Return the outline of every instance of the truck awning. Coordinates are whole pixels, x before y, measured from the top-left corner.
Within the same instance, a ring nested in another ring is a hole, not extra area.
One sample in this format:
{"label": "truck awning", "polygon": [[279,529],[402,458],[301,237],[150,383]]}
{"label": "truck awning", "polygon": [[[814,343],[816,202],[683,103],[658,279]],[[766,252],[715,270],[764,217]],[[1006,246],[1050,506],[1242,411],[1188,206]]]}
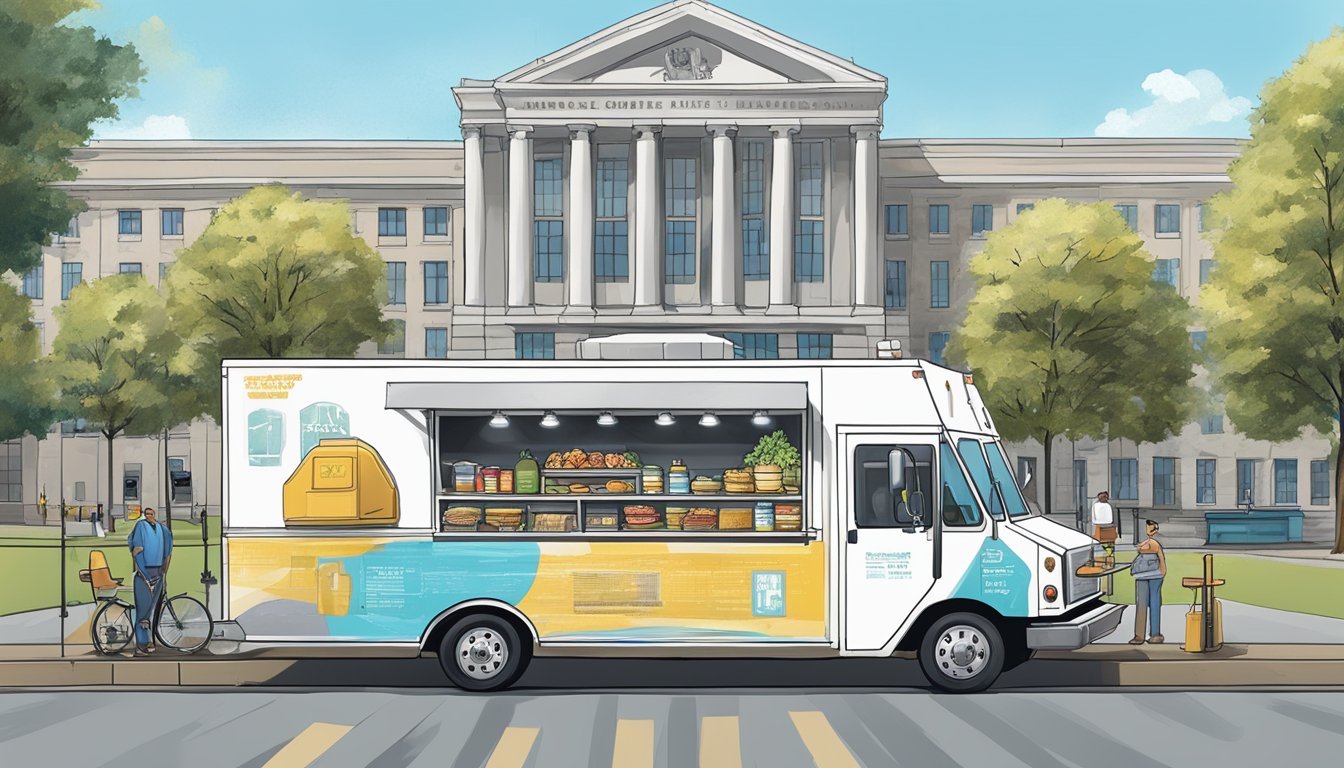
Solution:
{"label": "truck awning", "polygon": [[805,410],[807,406],[807,387],[802,382],[651,382],[647,383],[569,382],[526,383],[514,382],[464,383],[394,382],[387,385],[386,408],[405,410],[459,410],[463,411],[530,410],[629,410],[655,411],[710,410],[772,411]]}

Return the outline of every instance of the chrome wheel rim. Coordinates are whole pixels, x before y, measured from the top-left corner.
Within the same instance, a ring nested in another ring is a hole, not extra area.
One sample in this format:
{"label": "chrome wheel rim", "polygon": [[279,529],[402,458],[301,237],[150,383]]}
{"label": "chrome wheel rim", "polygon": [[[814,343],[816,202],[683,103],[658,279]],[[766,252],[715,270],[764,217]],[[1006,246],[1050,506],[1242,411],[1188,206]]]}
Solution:
{"label": "chrome wheel rim", "polygon": [[457,646],[456,662],[460,670],[470,678],[478,680],[488,680],[500,674],[509,658],[509,649],[503,636],[497,629],[482,626],[473,628],[461,634]]}
{"label": "chrome wheel rim", "polygon": [[988,641],[983,632],[975,627],[967,625],[955,625],[945,630],[940,636],[935,646],[936,666],[942,674],[952,679],[965,680],[976,677],[987,667],[991,657],[991,649]]}

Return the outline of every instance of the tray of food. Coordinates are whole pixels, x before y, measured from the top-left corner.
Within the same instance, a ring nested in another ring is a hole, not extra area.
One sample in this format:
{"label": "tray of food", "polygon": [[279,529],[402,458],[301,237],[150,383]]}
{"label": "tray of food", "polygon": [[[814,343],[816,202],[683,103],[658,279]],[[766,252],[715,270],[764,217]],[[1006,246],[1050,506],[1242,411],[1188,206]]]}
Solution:
{"label": "tray of food", "polygon": [[576,448],[564,452],[556,451],[549,454],[544,463],[543,470],[593,470],[626,469],[639,470],[642,466],[638,454],[632,451],[616,452],[588,451]]}

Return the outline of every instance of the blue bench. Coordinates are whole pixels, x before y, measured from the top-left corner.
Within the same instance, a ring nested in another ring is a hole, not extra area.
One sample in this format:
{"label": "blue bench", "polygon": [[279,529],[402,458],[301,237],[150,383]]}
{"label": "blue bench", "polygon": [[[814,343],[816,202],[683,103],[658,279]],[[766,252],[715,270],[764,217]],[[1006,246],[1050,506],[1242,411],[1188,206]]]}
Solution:
{"label": "blue bench", "polygon": [[1279,509],[1253,509],[1249,512],[1243,511],[1225,511],[1209,512],[1205,514],[1207,530],[1206,544],[1268,544],[1301,542],[1303,533],[1303,512],[1298,508]]}

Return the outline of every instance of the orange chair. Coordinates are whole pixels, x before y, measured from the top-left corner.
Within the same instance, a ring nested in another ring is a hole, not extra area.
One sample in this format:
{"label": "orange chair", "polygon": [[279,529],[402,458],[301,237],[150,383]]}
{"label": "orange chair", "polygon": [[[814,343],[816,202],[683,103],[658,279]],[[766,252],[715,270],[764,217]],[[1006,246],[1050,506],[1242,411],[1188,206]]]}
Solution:
{"label": "orange chair", "polygon": [[112,577],[104,552],[98,550],[92,550],[89,557],[89,569],[79,571],[79,580],[90,583],[94,601],[107,601],[116,599],[118,590],[122,589],[124,579]]}

